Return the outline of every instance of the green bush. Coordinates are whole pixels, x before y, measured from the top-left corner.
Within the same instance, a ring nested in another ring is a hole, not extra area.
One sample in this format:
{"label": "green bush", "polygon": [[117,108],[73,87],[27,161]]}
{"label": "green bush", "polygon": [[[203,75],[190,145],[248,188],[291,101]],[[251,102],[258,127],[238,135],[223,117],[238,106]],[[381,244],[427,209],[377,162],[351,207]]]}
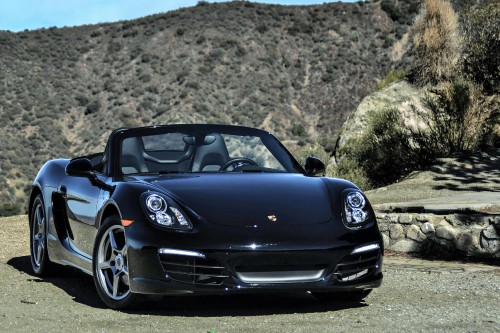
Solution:
{"label": "green bush", "polygon": [[97,99],[95,99],[93,100],[87,104],[85,111],[85,115],[97,113],[99,110],[101,106],[101,104],[99,100]]}
{"label": "green bush", "polygon": [[382,0],[381,3],[381,9],[386,12],[389,17],[394,21],[398,21],[399,18],[401,14],[400,14],[399,10],[395,5],[393,1],[387,0]]}
{"label": "green bush", "polygon": [[477,149],[482,141],[483,136],[487,134],[488,128],[486,124],[492,113],[492,108],[485,106],[480,88],[476,85],[468,81],[462,80],[456,80],[451,83],[444,82],[433,90],[433,95],[428,95],[423,99],[423,103],[428,112],[418,113],[428,129],[415,131],[412,133],[416,138],[421,149],[431,152],[439,156],[446,156],[454,152],[472,150]]}
{"label": "green bush", "polygon": [[184,28],[178,28],[175,33],[176,36],[180,37],[184,35],[186,31],[186,29]]}
{"label": "green bush", "polygon": [[256,27],[256,29],[257,31],[262,34],[268,31],[269,29],[267,25],[265,24],[261,24]]}
{"label": "green bush", "polygon": [[378,83],[378,89],[381,90],[388,86],[392,83],[400,80],[407,76],[407,72],[404,70],[398,69],[394,69],[396,70],[391,70],[382,81]]}
{"label": "green bush", "polygon": [[465,73],[471,77],[474,81],[483,86],[485,93],[490,94],[500,94],[500,7],[498,3],[493,3],[480,7],[472,7],[466,14],[463,20],[463,28],[465,37],[464,50],[464,67]]}
{"label": "green bush", "polygon": [[[414,106],[414,112],[420,121],[419,128],[406,126],[398,109],[385,109],[371,115],[368,121],[368,128],[366,134],[345,144],[336,155],[340,157],[336,171],[339,177],[353,180],[369,187],[377,187],[396,182],[413,171],[423,169],[429,165],[435,158],[447,156],[456,151],[474,150],[487,140],[495,142],[499,137],[493,133],[498,129],[498,112],[493,112],[498,104],[485,105],[479,86],[464,80],[456,80],[451,83],[443,83],[432,90],[432,94],[426,95],[422,100],[425,110],[419,110]],[[488,127],[489,122],[494,125]]]}
{"label": "green bush", "polygon": [[397,109],[384,109],[371,115],[368,122],[369,126],[367,133],[358,139],[354,139],[343,147],[339,153],[340,158],[338,169],[339,176],[346,178],[350,176],[362,179],[366,177],[366,181],[360,180],[368,186],[378,187],[396,182],[412,171],[418,169],[427,164],[428,160],[435,157],[421,154],[418,147],[413,142],[412,132],[405,127],[402,118]]}
{"label": "green bush", "polygon": [[292,151],[292,153],[297,160],[301,165],[304,165],[306,158],[310,156],[316,157],[323,161],[325,164],[329,164],[328,163],[330,156],[321,146],[317,144],[312,144],[314,145],[310,145],[302,147],[301,147]]}
{"label": "green bush", "polygon": [[22,204],[18,203],[4,203],[0,204],[0,216],[9,216],[18,215],[22,213]]}
{"label": "green bush", "polygon": [[338,163],[333,173],[334,177],[345,179],[353,183],[363,190],[368,190],[374,188],[370,181],[367,177],[362,167],[358,163],[357,159],[353,158],[350,156],[344,156]]}

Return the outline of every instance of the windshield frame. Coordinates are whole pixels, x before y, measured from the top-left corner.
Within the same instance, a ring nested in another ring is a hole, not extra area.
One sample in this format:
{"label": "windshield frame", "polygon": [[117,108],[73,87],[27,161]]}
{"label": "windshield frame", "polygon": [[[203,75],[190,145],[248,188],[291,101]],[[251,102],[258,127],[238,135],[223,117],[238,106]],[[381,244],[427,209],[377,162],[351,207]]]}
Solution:
{"label": "windshield frame", "polygon": [[[259,129],[249,127],[229,125],[195,124],[178,124],[172,125],[153,126],[123,129],[118,129],[114,131],[109,138],[107,148],[111,148],[109,152],[109,171],[111,177],[121,177],[131,175],[123,173],[120,167],[120,161],[122,145],[122,141],[127,138],[154,135],[159,135],[174,132],[181,132],[187,135],[208,134],[217,133],[240,136],[250,136],[259,137],[264,145],[277,160],[284,167],[285,171],[275,171],[282,173],[305,173],[303,168],[277,138],[270,133]],[[188,173],[209,173],[207,172],[193,172],[189,169]],[[139,172],[132,175],[151,174]],[[270,172],[270,170],[263,170],[263,172]]]}

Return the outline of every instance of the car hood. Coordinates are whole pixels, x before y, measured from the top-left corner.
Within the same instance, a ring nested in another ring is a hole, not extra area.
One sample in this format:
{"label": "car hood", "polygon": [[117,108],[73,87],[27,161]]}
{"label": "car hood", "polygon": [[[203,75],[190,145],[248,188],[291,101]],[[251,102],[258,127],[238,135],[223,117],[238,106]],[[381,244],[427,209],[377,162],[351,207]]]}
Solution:
{"label": "car hood", "polygon": [[163,175],[155,178],[147,177],[136,177],[137,180],[149,183],[170,193],[209,222],[219,224],[249,227],[256,227],[264,225],[277,224],[285,226],[315,224],[324,223],[330,220],[332,216],[331,200],[326,186],[321,178],[307,177],[300,174],[280,174],[218,173],[217,174]]}

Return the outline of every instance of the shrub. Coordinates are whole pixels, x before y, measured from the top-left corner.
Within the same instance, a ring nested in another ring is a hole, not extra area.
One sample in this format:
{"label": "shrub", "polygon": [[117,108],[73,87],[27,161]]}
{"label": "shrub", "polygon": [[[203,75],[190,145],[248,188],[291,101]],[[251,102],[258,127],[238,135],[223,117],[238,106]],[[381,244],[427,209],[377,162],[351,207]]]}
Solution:
{"label": "shrub", "polygon": [[306,130],[302,124],[297,124],[293,126],[292,127],[291,129],[292,135],[300,137],[303,136],[307,135],[307,131]]}
{"label": "shrub", "polygon": [[445,156],[457,151],[474,150],[478,147],[487,131],[486,123],[492,113],[491,107],[485,107],[483,98],[480,87],[470,82],[462,80],[457,80],[451,83],[443,83],[433,90],[434,95],[427,95],[423,100],[427,112],[420,113],[421,117],[427,128],[426,130],[417,130],[413,132],[421,149],[441,156]]}
{"label": "shrub", "polygon": [[382,0],[381,5],[381,9],[386,12],[389,17],[394,21],[398,21],[399,18],[401,14],[400,13],[398,9],[395,5],[393,1],[389,0]]}
{"label": "shrub", "polygon": [[360,189],[364,190],[368,190],[374,188],[370,181],[367,177],[363,169],[359,164],[358,161],[350,156],[344,156],[340,161],[333,172],[333,176],[336,177],[348,180],[357,185]]}
{"label": "shrub", "polygon": [[82,94],[78,94],[75,98],[79,106],[84,106],[88,104],[89,102],[89,101],[88,97]]}
{"label": "shrub", "polygon": [[[324,150],[322,146],[318,144],[314,144],[310,145],[307,145],[294,149],[291,151],[293,155],[300,164],[304,166],[306,158],[310,156],[316,157],[320,159],[326,165],[328,165],[330,157],[330,154]],[[327,175],[331,175],[333,170],[327,170]]]}
{"label": "shrub", "polygon": [[489,135],[496,127],[486,125],[492,117],[498,117],[498,113],[492,114],[496,104],[486,105],[482,97],[480,88],[473,83],[463,80],[457,80],[452,83],[443,83],[433,89],[433,94],[428,94],[423,100],[424,110],[418,110],[414,107],[415,113],[420,117],[421,123],[418,128],[409,127],[405,125],[401,115],[397,109],[390,109],[382,110],[370,116],[366,134],[347,143],[337,154],[340,158],[336,173],[340,178],[353,179],[363,185],[358,186],[377,187],[396,182],[413,171],[423,169],[429,165],[435,158],[445,156],[457,151],[474,150],[483,142],[485,137],[496,141],[497,137]]}
{"label": "shrub", "polygon": [[464,50],[464,67],[465,73],[471,77],[474,81],[483,86],[485,93],[490,94],[500,94],[500,7],[497,3],[479,7],[472,7],[466,14],[463,21],[463,29],[465,37]]}
{"label": "shrub", "polygon": [[203,35],[202,35],[198,37],[196,41],[197,44],[199,45],[203,44],[206,40],[206,37]]}
{"label": "shrub", "polygon": [[308,34],[308,35],[314,33],[314,26],[310,24],[303,22],[297,22],[292,26],[288,28],[287,29],[288,33],[293,36],[295,36],[299,34],[299,33]]}
{"label": "shrub", "polygon": [[268,31],[269,29],[267,25],[265,24],[261,24],[256,27],[256,29],[257,31],[262,34]]}
{"label": "shrub", "polygon": [[413,171],[421,168],[434,158],[434,155],[422,154],[409,129],[405,127],[402,117],[397,109],[383,109],[371,115],[368,121],[368,131],[362,136],[347,143],[338,154],[340,157],[337,172],[340,177],[349,179],[350,176],[357,181],[359,186],[368,188],[381,186],[396,182]]}
{"label": "shrub", "polygon": [[22,211],[22,204],[18,203],[4,203],[0,204],[0,216],[9,216],[18,215],[23,212]]}
{"label": "shrub", "polygon": [[175,33],[175,35],[179,37],[184,35],[186,31],[186,29],[182,28],[178,28]]}
{"label": "shrub", "polygon": [[458,69],[459,59],[461,52],[462,37],[459,32],[458,25],[458,17],[449,2],[445,0],[425,0],[420,13],[416,20],[411,32],[413,42],[410,50],[410,54],[413,58],[411,73],[414,80],[420,85],[433,84],[453,78]]}
{"label": "shrub", "polygon": [[382,81],[378,83],[378,89],[381,90],[388,86],[392,83],[400,80],[407,76],[407,72],[405,70],[395,69],[396,70],[391,70]]}
{"label": "shrub", "polygon": [[97,99],[95,99],[93,100],[87,104],[84,114],[86,115],[91,114],[97,113],[99,110],[101,106],[100,101]]}
{"label": "shrub", "polygon": [[358,154],[359,162],[368,178],[374,186],[379,186],[395,182],[399,180],[404,176],[426,164],[429,159],[433,159],[435,156],[426,156],[419,153],[413,143],[411,133],[405,126],[402,118],[399,112],[395,109],[386,109],[372,115],[369,121],[370,127],[368,133],[360,139],[360,142]]}

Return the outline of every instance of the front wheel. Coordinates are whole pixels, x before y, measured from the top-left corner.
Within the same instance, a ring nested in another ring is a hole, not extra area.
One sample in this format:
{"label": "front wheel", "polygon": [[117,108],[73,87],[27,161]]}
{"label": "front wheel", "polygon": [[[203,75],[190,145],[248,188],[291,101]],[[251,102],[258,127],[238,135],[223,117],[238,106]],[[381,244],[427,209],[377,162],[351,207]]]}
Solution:
{"label": "front wheel", "polygon": [[128,257],[127,253],[128,247],[126,240],[124,227],[121,225],[119,217],[112,216],[105,219],[101,228],[97,235],[93,253],[93,272],[94,282],[99,295],[105,304],[114,309],[121,309],[129,307],[137,300],[138,296],[130,291],[129,276]]}
{"label": "front wheel", "polygon": [[49,259],[47,247],[47,234],[48,222],[46,216],[42,195],[38,194],[34,200],[32,205],[29,224],[30,230],[30,250],[31,266],[34,274],[40,276],[46,275],[52,266],[52,264]]}
{"label": "front wheel", "polygon": [[361,302],[371,293],[372,289],[365,290],[348,291],[338,292],[311,292],[317,299],[321,301],[336,302]]}

